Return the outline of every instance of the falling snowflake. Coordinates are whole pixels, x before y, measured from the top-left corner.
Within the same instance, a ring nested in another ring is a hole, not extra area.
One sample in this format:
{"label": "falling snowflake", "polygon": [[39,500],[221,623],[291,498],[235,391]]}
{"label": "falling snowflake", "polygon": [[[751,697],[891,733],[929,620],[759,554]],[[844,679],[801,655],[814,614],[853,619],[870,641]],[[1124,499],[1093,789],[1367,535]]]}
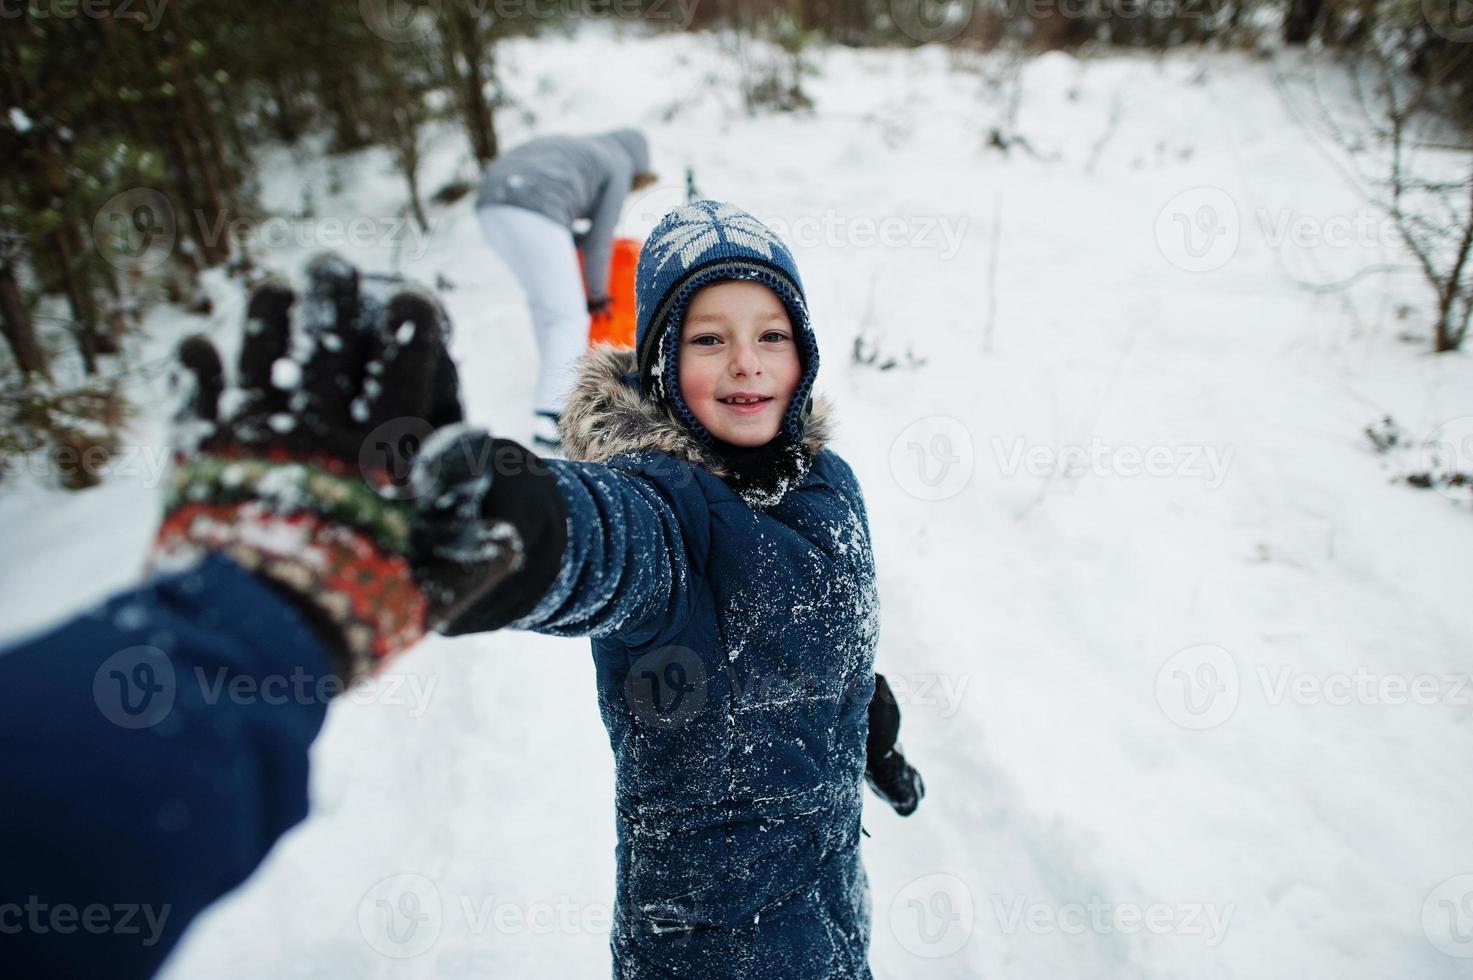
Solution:
{"label": "falling snowflake", "polygon": [[733,205],[721,204],[712,209],[698,205],[686,205],[667,216],[665,229],[650,246],[659,257],[655,270],[657,274],[674,258],[679,258],[685,270],[724,240],[730,243],[760,253],[771,261],[774,248],[786,252],[786,248],[778,237],[760,221]]}

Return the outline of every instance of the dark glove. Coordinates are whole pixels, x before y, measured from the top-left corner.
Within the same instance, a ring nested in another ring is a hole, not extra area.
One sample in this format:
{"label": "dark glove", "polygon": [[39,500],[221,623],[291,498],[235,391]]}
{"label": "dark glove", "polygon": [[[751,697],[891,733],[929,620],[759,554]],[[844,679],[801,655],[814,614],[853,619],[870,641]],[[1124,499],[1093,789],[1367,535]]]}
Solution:
{"label": "dark glove", "polygon": [[[547,462],[516,442],[497,438],[488,444],[496,480],[481,502],[481,522],[503,522],[512,526],[523,546],[524,562],[492,591],[476,590],[446,603],[453,608],[435,628],[450,636],[497,630],[529,614],[560,572],[567,539],[568,507]],[[426,525],[423,534],[453,534],[465,525],[442,521],[437,530]],[[475,450],[483,454],[487,448],[484,443]]]}
{"label": "dark glove", "polygon": [[594,317],[604,316],[610,313],[612,309],[612,298],[608,296],[590,297],[587,302],[587,308],[590,315]]}
{"label": "dark glove", "polygon": [[[236,397],[222,413],[224,375],[217,350],[203,337],[188,338],[179,350],[185,394],[176,429],[176,465],[150,565],[160,569],[194,561],[205,552],[220,551],[258,573],[295,601],[319,630],[326,629],[341,674],[350,682],[416,641],[443,613],[444,582],[457,582],[456,595],[493,588],[521,559],[514,529],[483,524],[455,539],[435,539],[423,554],[410,555],[415,529],[479,508],[492,480],[489,468],[451,497],[415,495],[415,489],[435,489],[462,443],[445,429],[462,419],[454,367],[446,350],[448,323],[435,300],[395,278],[363,276],[342,259],[329,255],[313,260],[302,296],[281,284],[267,283],[249,300]],[[411,471],[424,441],[438,430],[437,453]]]}
{"label": "dark glove", "polygon": [[918,771],[906,762],[897,745],[900,717],[898,705],[884,676],[877,673],[874,693],[868,708],[869,731],[867,739],[866,782],[874,792],[892,806],[899,815],[907,816],[914,812],[925,793],[924,783]]}
{"label": "dark glove", "polygon": [[[484,431],[454,425],[431,436],[415,461],[411,482],[415,498],[412,539],[416,576],[435,609],[429,625],[449,635],[496,630],[530,612],[560,571],[567,536],[567,504],[544,460],[510,439],[494,439]],[[502,571],[496,559],[508,549],[516,550],[516,563]],[[483,568],[489,565],[499,571],[489,582]]]}

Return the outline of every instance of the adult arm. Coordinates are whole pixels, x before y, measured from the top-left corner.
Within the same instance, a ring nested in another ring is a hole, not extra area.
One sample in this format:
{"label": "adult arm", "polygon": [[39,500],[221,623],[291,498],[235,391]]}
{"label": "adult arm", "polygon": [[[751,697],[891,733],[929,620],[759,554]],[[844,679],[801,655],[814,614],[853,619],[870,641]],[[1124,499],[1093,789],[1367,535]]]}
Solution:
{"label": "adult arm", "polygon": [[127,978],[152,976],[197,913],[247,878],[284,832],[304,818],[308,803],[308,749],[323,723],[327,702],[342,686],[329,653],[299,602],[223,556],[211,555],[195,568],[155,579],[0,652],[0,688],[10,693],[0,719],[0,779],[7,798],[0,815],[0,959],[12,977],[106,976]]}

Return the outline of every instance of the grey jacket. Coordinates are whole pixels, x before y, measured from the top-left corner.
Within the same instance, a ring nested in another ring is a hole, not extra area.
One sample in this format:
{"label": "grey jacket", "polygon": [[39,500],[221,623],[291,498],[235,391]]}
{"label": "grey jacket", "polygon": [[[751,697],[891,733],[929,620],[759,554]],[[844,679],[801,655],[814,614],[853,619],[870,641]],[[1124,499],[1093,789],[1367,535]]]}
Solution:
{"label": "grey jacket", "polygon": [[608,271],[613,233],[634,174],[649,170],[649,149],[645,137],[635,129],[621,129],[598,135],[582,137],[555,135],[532,139],[499,156],[488,168],[476,201],[477,208],[505,205],[531,209],[571,228],[576,219],[587,218],[592,224],[576,241],[584,250],[584,280],[590,298],[608,297]]}

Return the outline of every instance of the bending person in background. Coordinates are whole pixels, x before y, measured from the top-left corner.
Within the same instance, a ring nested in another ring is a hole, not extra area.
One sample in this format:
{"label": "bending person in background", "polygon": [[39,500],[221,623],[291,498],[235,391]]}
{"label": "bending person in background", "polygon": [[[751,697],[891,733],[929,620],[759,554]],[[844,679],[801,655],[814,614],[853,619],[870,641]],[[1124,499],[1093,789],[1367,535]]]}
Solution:
{"label": "bending person in background", "polygon": [[[546,136],[521,144],[496,159],[488,169],[475,205],[486,240],[512,270],[524,291],[530,308],[540,359],[540,369],[534,396],[533,444],[543,453],[556,453],[561,445],[557,424],[566,395],[573,382],[575,364],[586,348],[590,315],[605,311],[610,305],[608,279],[612,237],[626,195],[656,180],[649,170],[649,150],[645,136],[631,128],[592,136]],[[582,218],[590,222],[586,231],[574,234],[573,225]],[[577,250],[584,250],[583,270],[580,277]]]}

